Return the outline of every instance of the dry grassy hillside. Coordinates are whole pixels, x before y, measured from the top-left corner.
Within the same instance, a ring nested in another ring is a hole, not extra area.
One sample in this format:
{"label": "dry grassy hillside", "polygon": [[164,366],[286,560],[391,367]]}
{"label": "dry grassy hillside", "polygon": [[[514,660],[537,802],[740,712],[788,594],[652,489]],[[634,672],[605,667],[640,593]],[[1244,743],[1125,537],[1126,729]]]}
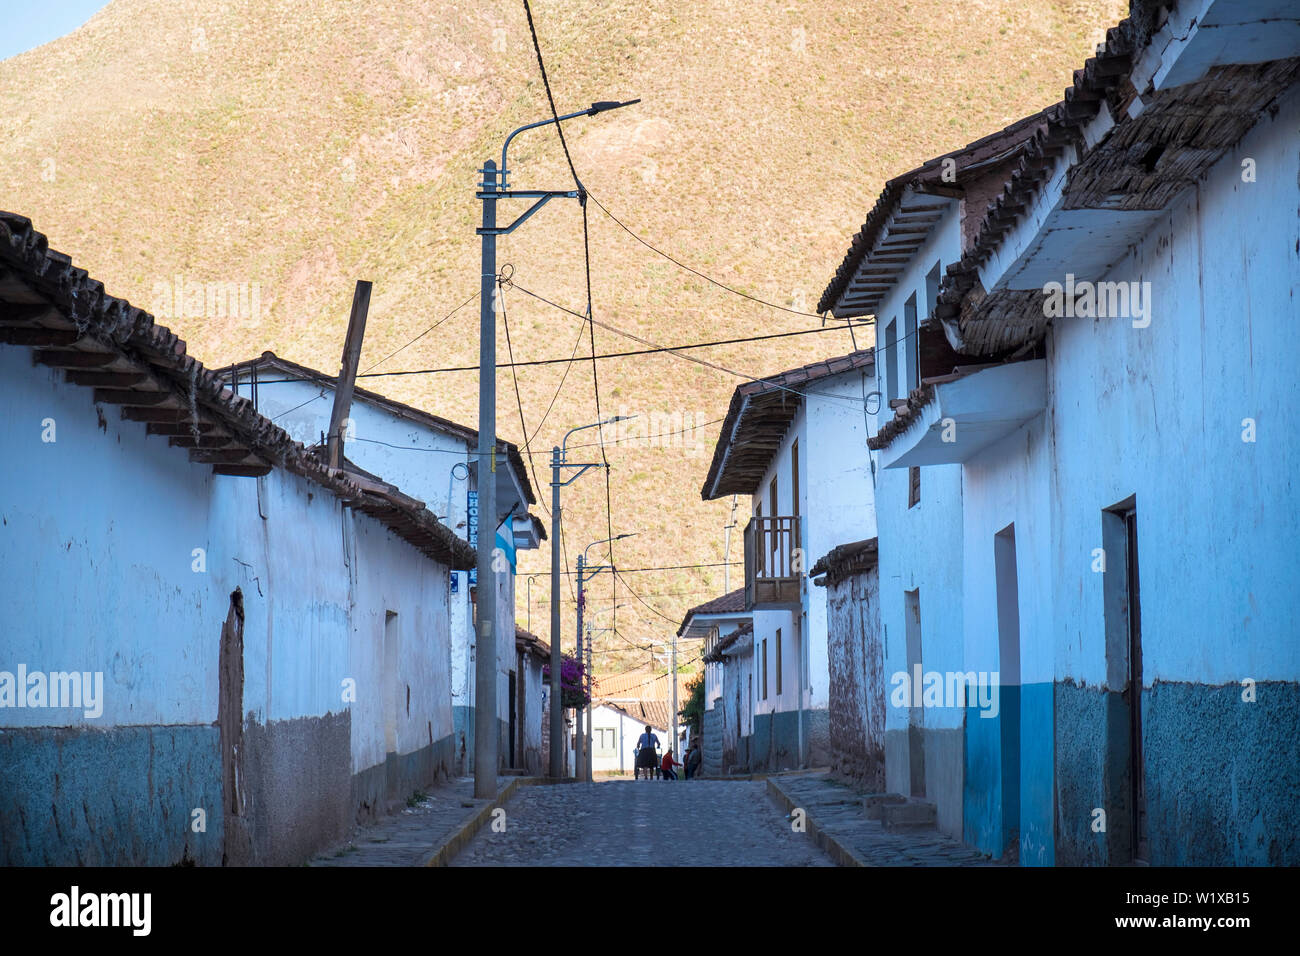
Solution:
{"label": "dry grassy hillside", "polygon": [[[476,171],[513,127],[548,115],[520,1],[480,4],[403,0],[114,0],[80,31],[0,64],[0,207],[23,213],[114,293],[150,308],[157,286],[179,275],[202,282],[259,283],[258,319],[164,318],[211,368],[267,350],[324,370],[336,371],[354,280],[375,282],[363,368],[425,329],[478,289]],[[885,179],[1058,100],[1071,75],[1126,9],[1119,0],[915,0],[905,3],[853,0],[537,0],[534,10],[559,109],[640,96],[642,105],[567,125],[574,161],[590,192],[645,238],[728,284],[781,304],[812,308]],[[818,321],[772,310],[723,293],[655,256],[591,207],[593,290],[596,317],[656,342],[672,344],[813,327]],[[729,502],[701,503],[699,492],[718,426],[713,424],[698,449],[611,447],[613,529],[640,533],[616,547],[624,568],[719,562]],[[719,420],[738,378],[662,355],[602,362],[600,380],[605,413],[689,415],[688,423]],[[581,311],[584,302],[580,211],[573,201],[557,201],[500,245],[518,284]],[[846,333],[837,331],[694,353],[757,376],[851,349]],[[568,357],[580,321],[515,291],[506,298],[516,359]],[[366,379],[367,386],[473,426],[478,415],[474,372]],[[477,361],[477,307],[468,307],[379,370],[474,365]],[[722,590],[721,568],[629,575],[644,600],[671,619]],[[521,188],[566,187],[569,175],[553,131],[537,131],[515,141],[512,184]],[[546,452],[567,428],[594,420],[590,362],[574,366],[534,445]],[[606,535],[604,483],[590,474],[567,490],[567,555]],[[554,365],[521,369],[518,383],[529,428],[536,429],[565,371]],[[632,642],[668,636],[674,628],[619,589],[618,630]],[[597,670],[609,672],[649,658],[608,633]],[[500,433],[522,438],[510,375],[499,377]],[[533,585],[533,629],[545,632],[547,578]],[[641,347],[597,328],[598,352]],[[546,552],[526,554],[520,573],[550,568]],[[596,607],[609,605],[607,577],[597,580]]]}

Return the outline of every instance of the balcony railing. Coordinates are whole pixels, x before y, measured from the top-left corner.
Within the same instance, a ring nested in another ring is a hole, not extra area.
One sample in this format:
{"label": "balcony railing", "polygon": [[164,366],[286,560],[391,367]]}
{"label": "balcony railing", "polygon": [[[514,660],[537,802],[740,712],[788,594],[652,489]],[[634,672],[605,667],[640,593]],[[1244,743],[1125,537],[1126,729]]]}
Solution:
{"label": "balcony railing", "polygon": [[745,588],[746,610],[763,609],[796,608],[800,606],[800,580],[803,572],[800,516],[784,516],[754,517],[745,528]]}

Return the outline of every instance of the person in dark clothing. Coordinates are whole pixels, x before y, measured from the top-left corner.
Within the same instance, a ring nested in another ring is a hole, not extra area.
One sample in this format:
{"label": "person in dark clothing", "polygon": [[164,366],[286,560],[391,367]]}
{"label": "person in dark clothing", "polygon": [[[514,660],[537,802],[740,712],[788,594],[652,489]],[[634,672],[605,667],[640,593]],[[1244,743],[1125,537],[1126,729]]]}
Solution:
{"label": "person in dark clothing", "polygon": [[702,755],[697,738],[692,743],[688,751],[687,758],[685,765],[685,777],[688,781],[693,777],[698,777],[699,772],[702,761]]}
{"label": "person in dark clothing", "polygon": [[647,779],[654,779],[656,771],[659,767],[659,760],[657,752],[659,748],[659,741],[649,725],[646,725],[643,734],[639,737],[635,753],[634,772],[634,779],[639,779],[642,770],[646,771]]}

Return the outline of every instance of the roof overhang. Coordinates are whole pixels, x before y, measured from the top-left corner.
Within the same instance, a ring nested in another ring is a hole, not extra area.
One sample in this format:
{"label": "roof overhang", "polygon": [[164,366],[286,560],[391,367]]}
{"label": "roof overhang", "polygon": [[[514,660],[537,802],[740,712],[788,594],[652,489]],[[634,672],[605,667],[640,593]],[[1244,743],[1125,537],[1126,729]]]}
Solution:
{"label": "roof overhang", "polygon": [[887,435],[885,428],[877,439],[882,468],[902,468],[965,462],[979,452],[1015,431],[1045,411],[1047,398],[1046,360],[1037,359],[992,367],[945,382],[933,383],[926,387],[926,400],[908,406],[892,424],[896,426],[892,435]]}
{"label": "roof overhang", "polygon": [[703,500],[711,500],[730,494],[753,494],[761,481],[790,424],[801,406],[808,386],[844,373],[865,369],[874,375],[874,349],[864,349],[849,354],[816,362],[738,386],[733,394],[701,493]]}
{"label": "roof overhang", "polygon": [[1052,110],[1045,134],[1035,140],[984,217],[968,252],[950,269],[941,286],[936,312],[953,347],[968,354],[988,355],[1030,345],[1043,336],[1049,322],[1043,307],[1049,284],[1103,280],[1184,191],[1195,184],[1240,141],[1300,75],[1300,26],[1294,15],[1294,3],[1281,0],[1187,0],[1176,5],[1165,19],[1158,4],[1134,4],[1135,16],[1108,32],[1107,44],[1076,75],[1063,103]]}

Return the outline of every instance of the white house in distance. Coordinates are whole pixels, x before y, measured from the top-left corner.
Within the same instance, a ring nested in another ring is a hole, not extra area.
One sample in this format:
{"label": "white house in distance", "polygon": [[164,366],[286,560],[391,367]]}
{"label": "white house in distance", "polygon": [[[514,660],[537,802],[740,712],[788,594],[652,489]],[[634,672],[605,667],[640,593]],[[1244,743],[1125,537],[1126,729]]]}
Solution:
{"label": "white house in distance", "polygon": [[869,457],[846,454],[846,449],[865,448],[866,434],[862,405],[864,393],[873,387],[876,361],[869,349],[811,364],[739,386],[733,395],[701,493],[705,501],[736,493],[750,496],[753,516],[745,530],[745,609],[753,613],[754,681],[752,736],[748,746],[750,770],[774,770],[829,763],[829,678],[825,601],[809,592],[808,570],[813,558],[840,542],[876,535],[876,519]]}
{"label": "white house in distance", "polygon": [[[949,648],[940,666],[1001,676],[995,706],[964,705],[963,839],[986,852],[1028,864],[1293,865],[1300,861],[1297,724],[1300,720],[1300,644],[1295,639],[1300,511],[1294,506],[1300,427],[1285,413],[1300,397],[1290,348],[1300,280],[1300,36],[1289,4],[1193,0],[1163,5],[1138,3],[1075,77],[1063,102],[1045,112],[989,205],[967,227],[919,326],[922,342],[940,337],[964,361],[928,364],[923,347],[918,387],[881,425],[871,444],[884,475],[961,473],[959,590],[945,600],[961,609],[960,658]],[[837,276],[823,300],[841,316],[861,314]],[[880,576],[883,604],[890,548],[881,497]],[[919,287],[911,270],[899,280],[901,296]]]}
{"label": "white house in distance", "polygon": [[[670,703],[662,700],[641,700],[621,703],[593,702],[592,715],[592,773],[604,773],[619,772],[631,775],[635,767],[634,756],[638,741],[648,724],[660,741],[659,755],[666,753],[672,735],[669,729]],[[678,752],[676,758],[682,761],[682,754]]]}
{"label": "white house in distance", "polygon": [[[477,431],[358,386],[345,432],[344,452],[349,461],[365,471],[392,477],[410,494],[424,501],[461,537],[472,545],[477,543]],[[335,378],[265,351],[259,358],[222,370],[237,393],[248,397],[257,409],[307,443],[318,442],[329,426]],[[451,606],[451,691],[456,732],[455,765],[462,773],[472,772],[476,636],[473,623],[472,570],[453,572],[449,581]],[[527,512],[536,499],[521,455],[514,444],[498,438],[497,497],[499,522],[509,520],[514,548],[535,549],[546,536],[541,523]],[[509,623],[498,632],[498,715],[501,722],[499,756],[507,762],[519,737],[512,705],[517,678],[515,640],[508,625],[516,621],[514,558],[509,575],[498,575],[497,620]]]}
{"label": "white house in distance", "polygon": [[741,724],[739,695],[743,689],[747,699],[752,690],[732,668],[732,687],[726,684],[727,666],[719,649],[732,647],[742,628],[752,634],[752,612],[745,610],[745,591],[743,587],[696,606],[687,612],[677,633],[678,638],[703,638],[702,661],[705,665],[704,712],[701,729],[702,774],[719,775],[725,768],[748,762],[737,757],[742,738],[747,742],[753,730],[748,722]]}
{"label": "white house in distance", "polygon": [[294,864],[345,836],[352,824],[451,772],[453,729],[447,668],[449,574],[473,566],[476,553],[420,503],[389,483],[351,468],[333,471],[188,354],[183,341],[76,268],[22,217],[0,212],[0,455],[0,560],[7,581],[0,617],[5,649],[0,700],[0,865]]}

